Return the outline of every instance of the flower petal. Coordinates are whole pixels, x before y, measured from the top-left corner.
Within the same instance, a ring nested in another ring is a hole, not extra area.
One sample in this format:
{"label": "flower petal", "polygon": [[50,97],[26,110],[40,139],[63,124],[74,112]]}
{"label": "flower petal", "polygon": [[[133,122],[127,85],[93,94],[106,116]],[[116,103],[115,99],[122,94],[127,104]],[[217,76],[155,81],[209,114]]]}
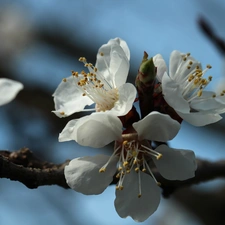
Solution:
{"label": "flower petal", "polygon": [[177,113],[182,119],[191,124],[195,126],[204,126],[209,124],[214,123],[222,119],[222,117],[220,115],[216,114],[207,114],[203,112],[196,112],[186,113],[188,114],[182,113],[177,111]]}
{"label": "flower petal", "polygon": [[211,97],[215,94],[214,92],[204,91],[201,97],[195,98],[192,102],[191,100],[190,107],[193,109],[199,111],[204,111],[212,114],[217,112],[218,111],[222,110],[220,109],[225,109],[225,102],[221,101],[218,97]]}
{"label": "flower petal", "polygon": [[128,59],[123,51],[120,51],[123,49],[112,47],[111,57],[110,66],[110,70],[111,74],[114,74],[115,83],[115,87],[119,87],[125,83],[126,82],[129,70],[130,64]]}
{"label": "flower petal", "polygon": [[164,98],[169,105],[175,110],[183,113],[187,113],[190,112],[190,107],[187,101],[183,98],[182,94],[183,90],[179,83],[169,77],[167,73],[165,73],[162,79],[162,90],[164,97]]}
{"label": "flower petal", "polygon": [[59,142],[62,142],[74,140],[76,141],[77,139],[77,133],[75,129],[74,128],[78,121],[78,119],[73,119],[75,120],[70,120],[66,125],[62,131],[59,135]]}
{"label": "flower petal", "polygon": [[53,95],[54,97],[55,108],[56,110],[51,112],[56,114],[58,117],[65,117],[70,115],[76,112],[82,111],[85,107],[85,106],[90,105],[94,103],[90,98],[86,96],[82,96],[83,92],[78,87],[72,75],[71,77],[66,78],[66,82],[62,81],[57,88]]}
{"label": "flower petal", "polygon": [[180,128],[180,124],[175,120],[172,119],[169,115],[161,114],[158,112],[152,112],[149,114],[141,120],[133,124],[134,129],[136,130],[138,134],[139,140],[143,140],[143,139],[155,141],[162,141],[164,142],[170,140],[174,138],[178,132]]}
{"label": "flower petal", "polygon": [[59,141],[63,141],[74,140],[79,144],[83,146],[87,146],[96,148],[100,148],[105,146],[111,142],[115,140],[120,140],[122,133],[122,124],[118,117],[114,116],[110,114],[102,113],[93,113],[93,114],[81,118],[77,120],[73,120],[68,122],[68,123],[59,136]]}
{"label": "flower petal", "polygon": [[159,82],[162,82],[162,78],[165,72],[167,72],[167,67],[165,62],[162,56],[163,55],[158,54],[153,57],[153,62],[155,66],[156,68],[157,66],[157,78]]}
{"label": "flower petal", "polygon": [[19,91],[23,89],[23,84],[21,83],[20,82],[5,78],[0,78],[0,106],[8,103],[14,99],[18,93]]}
{"label": "flower petal", "polygon": [[[185,60],[184,62],[183,57],[186,55],[176,50],[172,52],[170,57],[169,72],[171,78],[179,83],[184,82],[184,78],[188,78],[189,74],[192,74],[196,68],[197,65],[200,69],[202,68],[201,63],[197,61],[191,56],[188,57],[188,60]],[[186,68],[191,65],[189,63],[189,62],[192,61],[191,68],[189,69]]]}
{"label": "flower petal", "polygon": [[[108,43],[101,46],[98,52],[97,57],[96,65],[95,65],[98,69],[98,70],[104,77],[109,84],[113,87],[118,87],[125,83],[128,74],[129,68],[129,60],[128,56],[130,56],[129,50],[126,44],[126,42],[118,38],[114,39],[111,39]],[[104,53],[102,57],[102,54],[99,53]]]}
{"label": "flower petal", "polygon": [[140,172],[141,186],[141,198],[138,197],[139,191],[139,185],[138,178],[139,174],[131,170],[130,174],[126,174],[123,184],[123,190],[116,190],[116,198],[114,203],[116,210],[120,217],[125,218],[128,216],[132,217],[135,221],[142,222],[144,221],[155,212],[158,207],[160,200],[160,189],[151,177],[152,176],[145,174],[147,173]]}
{"label": "flower petal", "polygon": [[108,165],[105,172],[100,173],[99,170],[109,159],[109,156],[103,155],[97,155],[93,157],[86,156],[88,157],[77,158],[73,159],[65,168],[64,172],[67,184],[74,190],[81,193],[88,195],[95,194],[101,194],[108,186],[113,180],[113,176],[116,172],[117,168],[116,166],[119,158],[115,157],[113,158]]}
{"label": "flower petal", "polygon": [[196,164],[195,156],[194,152],[190,150],[186,150],[169,148],[169,147],[165,145],[161,145],[154,151],[156,151],[162,154],[162,156],[158,161],[156,158],[152,158],[160,174],[165,178],[169,180],[185,180],[191,178],[195,176]]}
{"label": "flower petal", "polygon": [[114,106],[111,110],[104,112],[107,113],[112,114],[116,116],[122,116],[127,114],[131,109],[133,105],[137,93],[136,89],[134,85],[129,83],[126,83],[124,84],[118,88],[118,97],[119,97],[118,101],[116,101]]}

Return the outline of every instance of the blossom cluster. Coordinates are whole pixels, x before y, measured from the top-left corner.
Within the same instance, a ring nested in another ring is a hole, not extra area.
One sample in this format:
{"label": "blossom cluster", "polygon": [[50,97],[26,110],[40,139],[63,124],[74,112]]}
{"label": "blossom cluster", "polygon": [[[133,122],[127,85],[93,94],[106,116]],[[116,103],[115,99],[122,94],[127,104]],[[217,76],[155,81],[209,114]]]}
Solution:
{"label": "blossom cluster", "polygon": [[[211,75],[205,78],[206,72],[212,67],[208,64],[205,69],[189,53],[185,54],[178,51],[173,51],[170,58],[169,73],[163,57],[159,54],[149,59],[147,53],[144,54],[135,83],[136,87],[130,83],[126,83],[130,64],[130,51],[125,41],[119,38],[110,40],[98,49],[96,65],[90,64],[84,56],[78,60],[83,63],[87,71],[77,72],[73,70],[71,76],[63,79],[54,93],[55,110],[53,112],[59,117],[65,117],[81,111],[93,111],[90,115],[69,121],[65,127],[59,135],[59,142],[74,140],[80,145],[96,148],[101,148],[114,141],[114,148],[111,156],[99,155],[75,158],[66,166],[64,172],[66,180],[69,186],[76,191],[87,195],[98,194],[102,193],[111,183],[116,181],[116,190],[115,209],[122,218],[129,216],[140,222],[145,220],[156,211],[160,201],[160,183],[154,175],[156,170],[164,178],[170,180],[184,180],[194,177],[197,166],[194,152],[187,149],[177,149],[171,148],[166,144],[176,136],[180,128],[180,123],[184,120],[195,126],[202,126],[219,121],[223,117],[219,115],[225,112],[225,90],[220,93],[214,93],[205,89],[212,79]],[[134,101],[139,101],[141,115],[141,119],[134,106]]]}

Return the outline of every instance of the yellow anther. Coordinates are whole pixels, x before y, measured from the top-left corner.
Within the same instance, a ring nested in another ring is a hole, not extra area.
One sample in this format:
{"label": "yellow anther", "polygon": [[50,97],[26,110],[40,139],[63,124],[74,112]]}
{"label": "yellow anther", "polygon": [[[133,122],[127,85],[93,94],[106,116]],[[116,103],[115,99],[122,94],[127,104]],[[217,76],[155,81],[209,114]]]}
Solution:
{"label": "yellow anther", "polygon": [[60,115],[65,115],[65,112],[60,112]]}
{"label": "yellow anther", "polygon": [[78,72],[74,72],[73,70],[72,75],[78,77],[79,73]]}
{"label": "yellow anther", "polygon": [[104,53],[102,52],[99,53],[101,54],[99,55],[104,56]]}
{"label": "yellow anther", "polygon": [[208,79],[210,81],[212,81],[212,76],[209,76]]}
{"label": "yellow anther", "polygon": [[159,155],[156,157],[158,161],[162,156],[163,156],[160,152]]}
{"label": "yellow anther", "polygon": [[158,184],[156,185],[161,186],[161,183],[159,182],[156,183]]}
{"label": "yellow anther", "polygon": [[135,172],[138,172],[139,170],[139,168],[137,166],[135,169]]}
{"label": "yellow anther", "polygon": [[65,78],[63,78],[63,82],[67,82],[67,79]]}
{"label": "yellow anther", "polygon": [[197,92],[197,96],[200,97],[202,96],[202,89],[201,89]]}
{"label": "yellow anther", "polygon": [[97,68],[95,66],[94,68],[94,72],[97,72]]}
{"label": "yellow anther", "polygon": [[187,57],[183,57],[183,61],[186,61],[187,59]]}
{"label": "yellow anther", "polygon": [[79,60],[81,63],[83,61],[83,57],[80,57]]}
{"label": "yellow anther", "polygon": [[130,170],[126,170],[126,173],[129,174],[130,172]]}
{"label": "yellow anther", "polygon": [[123,140],[123,145],[127,145],[128,143],[128,141],[126,139],[124,142]]}
{"label": "yellow anther", "polygon": [[87,67],[90,65],[87,63],[86,62],[84,66]]}
{"label": "yellow anther", "polygon": [[194,84],[197,85],[199,83],[200,79],[196,78],[194,81]]}
{"label": "yellow anther", "polygon": [[189,65],[192,65],[194,63],[191,61],[189,61]]}
{"label": "yellow anther", "polygon": [[191,53],[187,53],[186,55],[188,56],[186,57],[190,56]]}
{"label": "yellow anther", "polygon": [[202,72],[198,72],[197,71],[196,76],[200,78],[201,76],[202,78],[203,73]]}
{"label": "yellow anther", "polygon": [[139,198],[143,195],[140,194],[138,194],[138,198]]}
{"label": "yellow anther", "polygon": [[216,94],[213,94],[212,97],[215,98],[216,96]]}
{"label": "yellow anther", "polygon": [[123,164],[124,168],[125,167],[129,164],[127,161],[124,161]]}
{"label": "yellow anther", "polygon": [[146,168],[144,168],[143,167],[142,172],[146,172]]}
{"label": "yellow anther", "polygon": [[221,93],[220,96],[224,96],[224,93]]}
{"label": "yellow anther", "polygon": [[120,174],[119,172],[116,176],[117,179],[120,178]]}
{"label": "yellow anther", "polygon": [[83,93],[82,96],[86,96],[86,93]]}
{"label": "yellow anther", "polygon": [[119,186],[116,186],[116,190],[119,190]]}
{"label": "yellow anther", "polygon": [[212,67],[212,66],[208,64],[206,67],[209,69],[213,68]]}
{"label": "yellow anther", "polygon": [[191,67],[192,66],[187,66],[187,69],[190,69]]}
{"label": "yellow anther", "polygon": [[197,64],[196,69],[197,70],[200,68]]}
{"label": "yellow anther", "polygon": [[225,93],[225,90],[221,91],[224,93]]}
{"label": "yellow anther", "polygon": [[101,173],[106,171],[106,168],[100,168],[99,171],[99,173]]}
{"label": "yellow anther", "polygon": [[202,85],[204,85],[208,84],[208,81],[206,79],[202,79],[201,82]]}
{"label": "yellow anther", "polygon": [[137,160],[136,158],[133,162],[134,166],[135,165],[137,164]]}
{"label": "yellow anther", "polygon": [[192,74],[191,74],[188,79],[189,82],[193,80],[194,79],[194,75]]}

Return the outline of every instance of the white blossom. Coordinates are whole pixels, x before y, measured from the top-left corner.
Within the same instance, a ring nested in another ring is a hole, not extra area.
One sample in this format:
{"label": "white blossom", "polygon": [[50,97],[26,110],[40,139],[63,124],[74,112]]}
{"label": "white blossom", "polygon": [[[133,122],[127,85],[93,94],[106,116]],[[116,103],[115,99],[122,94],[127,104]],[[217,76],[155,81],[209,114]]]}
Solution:
{"label": "white blossom", "polygon": [[193,125],[198,126],[202,126],[219,121],[222,117],[218,114],[221,114],[225,108],[224,93],[225,92],[221,92],[218,96],[216,93],[209,91],[205,91],[205,89],[212,79],[212,75],[206,78],[205,73],[212,67],[208,64],[205,69],[202,69],[201,63],[195,60],[189,53],[187,54],[180,53],[179,51],[172,51],[170,59],[169,76],[165,68],[165,63],[156,63],[157,69],[162,68],[165,72],[161,78],[159,75],[159,79],[162,83],[162,90],[164,97],[166,101],[176,112],[182,119],[188,122]]}
{"label": "white blossom", "polygon": [[20,82],[5,78],[0,78],[0,106],[6,104],[10,102],[15,98],[19,91],[23,89],[23,84],[21,83]]}
{"label": "white blossom", "polygon": [[130,216],[136,221],[140,222],[145,220],[154,213],[158,206],[160,201],[160,192],[159,183],[156,179],[151,168],[153,162],[161,175],[167,179],[174,180],[185,180],[194,177],[196,168],[195,156],[193,152],[189,150],[185,150],[169,148],[167,145],[161,145],[154,150],[152,146],[152,141],[156,141],[165,142],[174,138],[178,132],[180,127],[179,123],[168,116],[157,112],[152,112],[143,119],[133,124],[133,132],[127,134],[123,134],[123,126],[119,119],[113,115],[102,113],[95,113],[77,120],[70,121],[59,136],[59,141],[65,141],[74,140],[80,145],[98,148],[106,145],[115,140],[114,151],[111,156],[98,155],[93,157],[85,157],[73,159],[65,168],[65,177],[69,186],[76,191],[86,194],[99,194],[103,192],[112,181],[115,173],[117,178],[115,206],[117,213],[123,218]]}
{"label": "white blossom", "polygon": [[119,38],[109,40],[107,44],[102,45],[98,51],[96,65],[94,66],[90,63],[87,62],[86,58],[82,57],[79,59],[89,71],[87,74],[84,70],[80,73],[72,71],[72,76],[63,79],[53,95],[55,104],[55,111],[53,111],[58,117],[65,117],[77,112],[85,110],[84,108],[95,103],[95,108],[90,109],[93,111],[110,113],[119,116],[126,115],[132,107],[134,101],[136,96],[136,89],[131,83],[125,83],[128,75],[129,69],[130,51],[125,41]]}

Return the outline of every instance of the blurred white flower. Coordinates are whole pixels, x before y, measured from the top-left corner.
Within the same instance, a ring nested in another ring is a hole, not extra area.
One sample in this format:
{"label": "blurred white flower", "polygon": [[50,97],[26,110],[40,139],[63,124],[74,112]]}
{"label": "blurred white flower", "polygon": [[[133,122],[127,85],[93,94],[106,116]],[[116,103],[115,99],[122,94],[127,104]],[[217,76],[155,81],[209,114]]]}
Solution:
{"label": "blurred white flower", "polygon": [[134,101],[136,96],[136,89],[131,83],[125,83],[126,81],[129,69],[130,51],[125,41],[119,38],[109,40],[107,44],[102,45],[98,51],[96,65],[94,66],[83,57],[78,60],[83,62],[84,66],[88,68],[89,74],[83,71],[80,73],[72,71],[72,76],[63,79],[53,95],[55,104],[55,111],[53,111],[58,117],[66,117],[76,112],[83,111],[86,106],[96,103],[95,108],[96,112],[102,112],[111,113],[117,116],[126,115],[132,107]]}
{"label": "blurred white flower", "polygon": [[0,106],[8,103],[14,99],[18,93],[19,91],[23,89],[23,84],[17,81],[12,80],[5,78],[0,78]]}
{"label": "blurred white flower", "polygon": [[198,126],[202,126],[213,123],[218,121],[222,118],[219,114],[222,112],[225,107],[225,101],[220,98],[222,97],[217,95],[213,92],[207,91],[204,90],[212,79],[211,75],[207,78],[204,77],[207,70],[208,70],[212,67],[209,65],[203,70],[200,62],[196,61],[189,53],[187,54],[180,53],[179,51],[173,51],[171,54],[170,59],[169,76],[166,71],[162,77],[162,90],[164,97],[166,101],[176,112],[181,118],[193,125]]}
{"label": "blurred white flower", "polygon": [[115,140],[114,152],[111,156],[99,155],[92,157],[75,158],[66,166],[64,171],[66,180],[69,186],[76,191],[88,195],[102,193],[113,180],[113,176],[117,173],[116,177],[119,181],[116,187],[116,192],[115,207],[118,214],[123,218],[130,216],[136,221],[140,222],[145,220],[154,213],[158,206],[160,201],[160,189],[157,181],[150,168],[153,162],[161,175],[167,179],[172,180],[183,180],[194,177],[196,168],[195,156],[193,151],[188,150],[174,149],[170,148],[166,145],[161,145],[153,150],[151,145],[151,141],[156,141],[165,142],[174,138],[180,128],[180,124],[176,121],[170,118],[170,116],[156,112],[152,112],[143,119],[133,124],[133,133],[126,134],[122,134],[122,123],[118,118],[110,114],[100,113],[95,113],[77,120],[70,121],[59,136],[59,141],[65,141],[74,140],[81,145],[99,148],[104,146]]}

